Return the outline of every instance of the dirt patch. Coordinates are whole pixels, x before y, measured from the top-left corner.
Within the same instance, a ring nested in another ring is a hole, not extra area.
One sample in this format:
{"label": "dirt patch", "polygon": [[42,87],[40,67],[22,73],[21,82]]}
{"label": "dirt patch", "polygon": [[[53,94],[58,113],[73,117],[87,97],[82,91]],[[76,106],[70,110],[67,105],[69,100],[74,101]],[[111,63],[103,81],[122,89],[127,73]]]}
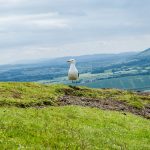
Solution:
{"label": "dirt patch", "polygon": [[21,93],[20,93],[16,91],[12,91],[12,97],[15,99],[22,99],[22,97]]}
{"label": "dirt patch", "polygon": [[120,101],[109,99],[104,99],[106,100],[100,99],[96,99],[83,97],[79,97],[75,96],[66,95],[60,98],[59,99],[59,105],[62,106],[69,105],[73,105],[86,106],[99,108],[105,110],[109,110],[122,111],[125,116],[127,114],[124,112],[130,112],[136,115],[139,115],[144,117],[148,119],[150,119],[150,105],[145,107],[146,108],[141,109],[135,108],[131,106],[129,106],[125,103]]}

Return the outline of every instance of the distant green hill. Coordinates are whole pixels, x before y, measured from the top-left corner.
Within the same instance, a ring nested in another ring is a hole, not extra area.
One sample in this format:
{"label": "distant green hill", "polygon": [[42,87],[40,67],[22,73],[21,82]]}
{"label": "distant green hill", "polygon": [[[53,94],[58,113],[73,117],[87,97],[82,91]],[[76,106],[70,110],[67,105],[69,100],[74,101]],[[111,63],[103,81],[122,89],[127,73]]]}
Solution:
{"label": "distant green hill", "polygon": [[72,57],[76,59],[77,61],[77,66],[79,70],[80,74],[83,73],[92,72],[93,69],[99,68],[104,66],[113,64],[120,63],[133,56],[138,53],[134,53],[130,52],[132,53],[111,54],[98,54],[92,55],[78,56],[62,57],[64,58],[49,59],[36,61],[35,63],[29,64],[22,64],[10,65],[6,65],[0,66],[0,81],[22,81],[26,82],[30,81],[49,80],[51,80],[58,77],[63,77],[67,75],[68,67],[67,60]]}
{"label": "distant green hill", "polygon": [[90,87],[103,88],[112,88],[129,89],[142,91],[146,90],[150,90],[150,48],[145,50],[144,51],[127,58],[126,61],[124,61],[120,63],[109,64],[106,66],[98,67],[93,68],[91,73],[96,75],[92,76],[91,74],[91,78],[85,79],[87,78],[83,78],[82,81],[84,82],[80,84],[83,85]]}
{"label": "distant green hill", "polygon": [[[129,65],[132,66],[150,66],[150,48],[147,49],[137,54],[130,59],[129,60]],[[127,63],[128,65],[128,62]]]}
{"label": "distant green hill", "polygon": [[135,58],[140,59],[150,58],[150,48],[147,49],[136,55],[135,54]]}
{"label": "distant green hill", "polygon": [[[144,91],[145,90],[149,90],[150,82],[149,78],[150,74],[150,49],[147,49],[142,52],[137,53],[133,53],[109,54],[100,54],[80,56],[73,57],[77,60],[77,67],[80,73],[80,79],[78,82],[79,85],[87,85],[90,87],[112,88],[131,89],[140,90]],[[11,81],[22,82],[29,82],[52,83],[59,83],[68,84],[68,79],[63,79],[67,76],[69,65],[65,62],[71,57],[65,57],[61,58],[40,60],[32,64],[26,64],[8,65],[0,66],[0,81],[5,82]]]}

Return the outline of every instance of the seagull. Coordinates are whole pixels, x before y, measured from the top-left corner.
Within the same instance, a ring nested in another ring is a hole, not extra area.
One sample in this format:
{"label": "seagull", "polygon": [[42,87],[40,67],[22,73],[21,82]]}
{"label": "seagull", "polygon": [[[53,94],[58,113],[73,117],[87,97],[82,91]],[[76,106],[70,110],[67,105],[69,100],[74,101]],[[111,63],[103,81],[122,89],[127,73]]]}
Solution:
{"label": "seagull", "polygon": [[79,73],[75,65],[76,64],[76,60],[75,59],[71,59],[67,61],[70,65],[70,68],[68,72],[68,78],[70,81],[71,79],[73,83],[73,80],[77,80],[79,77]]}

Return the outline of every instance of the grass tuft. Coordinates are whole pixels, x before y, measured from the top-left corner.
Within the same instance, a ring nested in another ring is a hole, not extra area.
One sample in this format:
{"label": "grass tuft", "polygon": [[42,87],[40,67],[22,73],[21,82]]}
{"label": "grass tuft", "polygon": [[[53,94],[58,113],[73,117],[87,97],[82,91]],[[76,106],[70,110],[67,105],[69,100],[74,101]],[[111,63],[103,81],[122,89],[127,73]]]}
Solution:
{"label": "grass tuft", "polygon": [[0,125],[0,145],[1,149],[65,149],[85,149],[87,150],[96,149],[150,149],[150,131],[149,129],[150,121],[143,118],[129,114],[125,115],[118,112],[104,111],[98,109],[90,108],[86,108],[74,106],[68,106],[66,107],[52,107],[40,109],[30,108],[23,109],[11,107],[12,108],[2,107],[0,109],[0,118],[1,116]]}

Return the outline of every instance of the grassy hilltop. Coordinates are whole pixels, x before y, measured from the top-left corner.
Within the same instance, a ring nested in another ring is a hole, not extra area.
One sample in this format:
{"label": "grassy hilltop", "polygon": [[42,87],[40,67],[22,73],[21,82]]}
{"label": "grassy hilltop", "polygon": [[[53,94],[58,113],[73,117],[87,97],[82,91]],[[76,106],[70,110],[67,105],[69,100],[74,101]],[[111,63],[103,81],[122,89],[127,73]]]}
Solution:
{"label": "grassy hilltop", "polygon": [[43,85],[35,83],[0,83],[0,145],[1,149],[72,149],[138,149],[150,149],[150,128],[149,130],[150,123],[149,119],[150,103],[150,93],[136,93],[128,91],[124,91],[115,89],[92,89],[84,87],[77,87],[62,85]]}

